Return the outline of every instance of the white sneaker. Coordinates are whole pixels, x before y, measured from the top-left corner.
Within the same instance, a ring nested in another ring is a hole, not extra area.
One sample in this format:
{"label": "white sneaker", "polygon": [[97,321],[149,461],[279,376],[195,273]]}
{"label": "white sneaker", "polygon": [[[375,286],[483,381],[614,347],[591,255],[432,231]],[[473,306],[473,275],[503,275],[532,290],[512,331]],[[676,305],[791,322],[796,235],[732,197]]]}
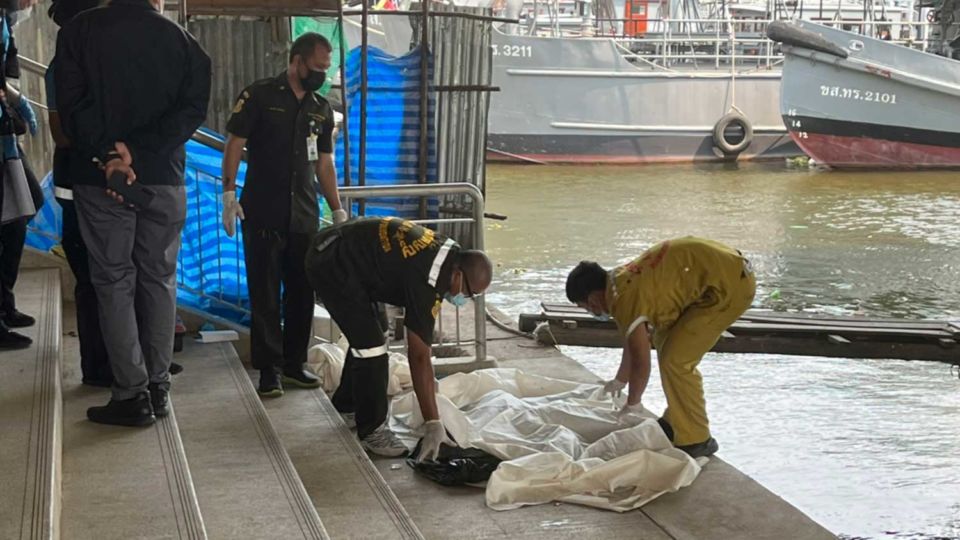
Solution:
{"label": "white sneaker", "polygon": [[356,429],[356,422],[355,413],[349,412],[351,413],[339,413],[342,419],[349,429]]}
{"label": "white sneaker", "polygon": [[361,440],[361,445],[368,451],[379,456],[390,457],[400,457],[408,453],[408,449],[401,442],[391,430],[384,424],[368,435]]}

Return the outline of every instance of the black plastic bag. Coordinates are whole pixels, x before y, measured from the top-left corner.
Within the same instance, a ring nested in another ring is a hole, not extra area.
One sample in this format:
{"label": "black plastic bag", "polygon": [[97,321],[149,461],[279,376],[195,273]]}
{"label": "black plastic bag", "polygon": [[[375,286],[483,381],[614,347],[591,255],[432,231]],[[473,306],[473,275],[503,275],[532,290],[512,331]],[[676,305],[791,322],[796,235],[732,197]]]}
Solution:
{"label": "black plastic bag", "polygon": [[418,473],[444,486],[456,486],[486,482],[497,468],[502,460],[482,450],[474,448],[463,448],[442,444],[437,461],[416,462],[415,456],[419,455],[422,443],[422,438],[418,443],[411,457],[405,462]]}

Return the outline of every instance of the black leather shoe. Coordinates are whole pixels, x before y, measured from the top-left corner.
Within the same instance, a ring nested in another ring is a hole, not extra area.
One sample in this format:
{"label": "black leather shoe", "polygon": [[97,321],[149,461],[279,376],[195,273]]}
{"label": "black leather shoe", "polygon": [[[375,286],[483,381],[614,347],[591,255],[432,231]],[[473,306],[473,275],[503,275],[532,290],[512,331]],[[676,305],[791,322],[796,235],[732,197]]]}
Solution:
{"label": "black leather shoe", "polygon": [[276,371],[271,368],[269,369],[260,370],[260,376],[258,389],[258,393],[261,397],[272,398],[283,397],[283,389],[281,385]]}
{"label": "black leather shoe", "polygon": [[4,317],[4,323],[11,328],[24,328],[33,326],[36,322],[34,318],[21,312],[14,310],[12,313],[8,314]]}
{"label": "black leather shoe", "polygon": [[693,445],[681,446],[676,447],[685,452],[693,458],[706,457],[711,456],[717,452],[719,448],[719,444],[715,439],[711,437],[707,441]]}
{"label": "black leather shoe", "polygon": [[314,375],[300,368],[292,370],[284,369],[282,380],[284,384],[290,385],[305,389],[312,389],[319,388],[321,385],[320,380]]}
{"label": "black leather shoe", "polygon": [[131,399],[125,400],[111,400],[106,406],[89,408],[87,412],[88,419],[93,422],[101,424],[134,427],[148,426],[154,424],[156,420],[153,412],[149,393],[144,392]]}
{"label": "black leather shoe", "polygon": [[168,416],[170,412],[169,403],[169,390],[162,388],[157,384],[151,383],[148,387],[150,394],[150,399],[154,414],[158,418],[162,418]]}
{"label": "black leather shoe", "polygon": [[176,375],[180,373],[184,370],[183,366],[175,362],[172,362],[168,370],[171,375]]}
{"label": "black leather shoe", "polygon": [[32,345],[32,339],[19,333],[7,330],[9,331],[0,332],[0,350],[13,350],[26,349]]}

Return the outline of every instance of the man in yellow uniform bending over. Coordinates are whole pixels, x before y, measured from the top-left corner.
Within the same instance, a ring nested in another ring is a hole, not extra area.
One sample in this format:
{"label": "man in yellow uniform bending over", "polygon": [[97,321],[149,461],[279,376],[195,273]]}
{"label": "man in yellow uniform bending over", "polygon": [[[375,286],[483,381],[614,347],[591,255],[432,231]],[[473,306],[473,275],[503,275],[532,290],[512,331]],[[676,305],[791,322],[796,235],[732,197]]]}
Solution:
{"label": "man in yellow uniform bending over", "polygon": [[651,367],[651,343],[656,347],[667,408],[659,423],[673,443],[693,457],[710,456],[720,447],[710,433],[701,375],[697,367],[703,356],[716,344],[723,332],[749,308],[755,295],[756,282],[750,264],[739,251],[713,241],[694,237],[687,237],[661,242],[632,262],[608,272],[595,262],[583,261],[567,276],[566,291],[568,299],[589,311],[600,320],[614,319],[626,342],[617,377],[604,385],[606,393],[619,393],[629,384],[628,400],[620,415],[641,411],[641,398],[648,383]]}

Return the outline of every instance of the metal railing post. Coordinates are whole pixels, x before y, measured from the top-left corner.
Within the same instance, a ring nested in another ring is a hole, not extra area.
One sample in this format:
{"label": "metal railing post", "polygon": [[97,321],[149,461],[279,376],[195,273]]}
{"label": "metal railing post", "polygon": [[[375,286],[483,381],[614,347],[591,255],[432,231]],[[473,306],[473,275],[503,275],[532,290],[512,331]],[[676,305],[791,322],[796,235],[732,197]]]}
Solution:
{"label": "metal railing post", "polygon": [[[474,299],[475,311],[475,361],[482,362],[486,360],[487,353],[486,332],[486,321],[485,294],[483,294]],[[481,251],[485,251],[483,222],[484,216],[484,202],[483,197],[478,188],[473,200],[474,220],[474,249]],[[468,184],[475,188],[472,184]]]}
{"label": "metal railing post", "polygon": [[[472,199],[474,233],[473,237],[474,249],[484,251],[484,231],[483,227],[484,201],[483,194],[477,186],[467,183],[440,183],[438,184],[422,184],[379,186],[359,186],[341,187],[340,194],[346,204],[356,198],[362,200],[380,198],[435,196],[439,198],[454,195],[466,195]],[[474,298],[475,314],[475,353],[476,361],[481,362],[485,360],[487,355],[486,338],[486,319],[485,294]]]}

